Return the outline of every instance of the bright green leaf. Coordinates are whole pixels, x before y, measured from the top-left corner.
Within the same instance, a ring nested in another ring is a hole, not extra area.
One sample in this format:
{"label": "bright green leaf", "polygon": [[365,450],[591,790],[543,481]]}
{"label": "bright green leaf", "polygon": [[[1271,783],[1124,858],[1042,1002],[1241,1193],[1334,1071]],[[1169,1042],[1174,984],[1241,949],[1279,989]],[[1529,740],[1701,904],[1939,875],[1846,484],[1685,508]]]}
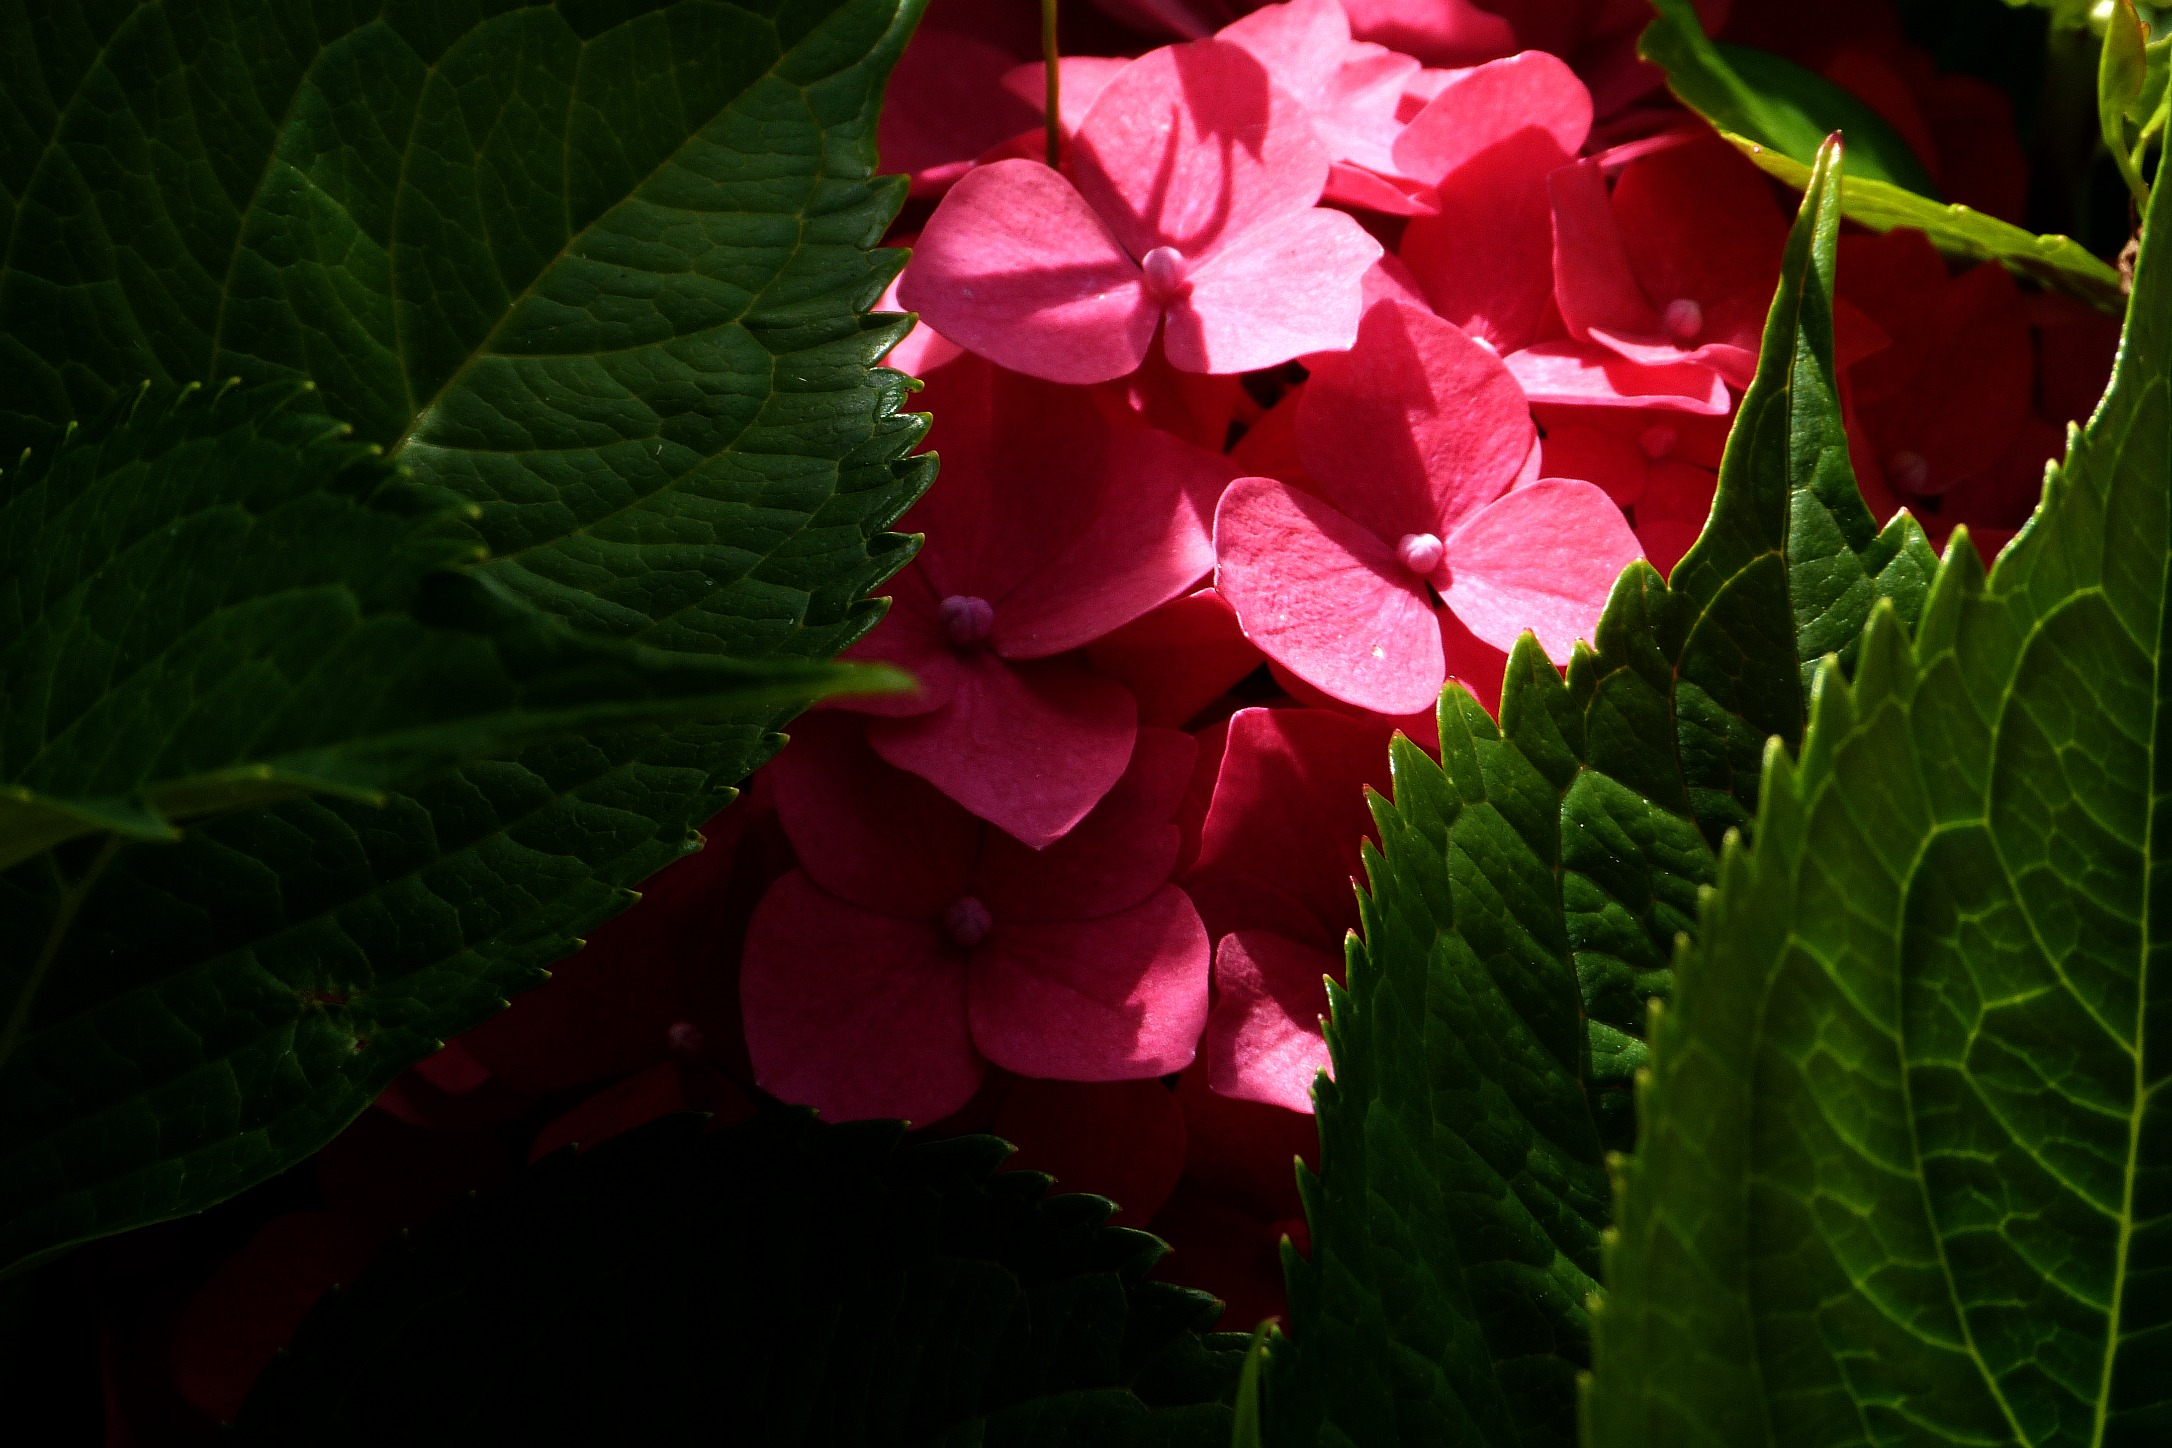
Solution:
{"label": "bright green leaf", "polygon": [[2172,187],[2155,188],[2125,337],[2109,392],[2050,480],[2043,505],[1987,579],[1970,549],[1947,554],[1913,640],[1887,610],[1873,615],[1853,678],[1823,669],[1799,762],[1772,748],[1753,844],[1733,844],[1655,1035],[1637,1153],[1625,1165],[1586,1425],[1594,1448],[1896,1441],[2141,1448],[2172,1436],[2172,982],[2156,940],[2166,874],[2154,828],[2166,819],[2172,703],[2164,668],[2172,601]]}
{"label": "bright green leaf", "polygon": [[1653,0],[1658,14],[1640,38],[1640,55],[1664,70],[1677,96],[1720,129],[1743,135],[1772,148],[1808,161],[1829,134],[1844,130],[1850,146],[1850,170],[1856,177],[1882,180],[1936,201],[1937,188],[1905,140],[1869,106],[1835,84],[1775,54],[1708,39],[1690,0]]}
{"label": "bright green leaf", "polygon": [[[910,541],[884,532],[927,484],[933,461],[908,457],[925,423],[901,414],[905,380],[871,368],[903,323],[865,316],[900,260],[876,248],[904,186],[873,177],[880,89],[918,14],[917,0],[750,0],[749,4],[590,0],[481,5],[327,0],[0,1],[0,447],[49,446],[62,422],[152,380],[311,379],[323,405],[429,485],[468,500],[491,582],[584,630],[679,653],[827,660],[862,635],[881,610],[865,596],[909,556]],[[0,1080],[0,1270],[71,1243],[206,1206],[313,1153],[408,1064],[529,986],[659,867],[699,845],[693,831],[776,746],[790,707],[767,706],[714,721],[595,729],[431,776],[376,805],[326,795],[230,812],[190,828],[180,843],[122,848],[83,897]],[[89,864],[63,850],[0,874],[0,940],[45,940]],[[29,954],[0,952],[0,999],[15,1001]]]}
{"label": "bright green leaf", "polygon": [[[1944,252],[1974,261],[1993,260],[2114,312],[2124,303],[2119,273],[2068,237],[2037,235],[1964,206],[1942,203],[1899,171],[1894,151],[1912,155],[1888,125],[1840,91],[1806,72],[1773,89],[1787,62],[1706,39],[1689,0],[1653,0],[1660,14],[1640,39],[1640,54],[1666,71],[1670,89],[1769,174],[1800,190],[1808,184],[1816,148],[1831,131],[1844,129],[1850,148],[1850,170],[1840,190],[1846,218],[1880,232],[1902,226],[1922,230]],[[1879,162],[1865,166],[1866,139]]]}
{"label": "bright green leaf", "polygon": [[238,1444],[470,1445],[478,1441],[538,1444],[741,1442],[826,1448],[902,1445],[997,1448],[1226,1448],[1244,1337],[1203,1332],[1220,1310],[1209,1296],[1145,1277],[1166,1248],[1152,1237],[1106,1224],[1112,1204],[1095,1197],[1044,1195],[1049,1179],[1029,1172],[992,1175],[1009,1148],[986,1136],[902,1145],[897,1122],[821,1127],[805,1114],[780,1112],[713,1134],[684,1116],[605,1143],[579,1157],[563,1151],[391,1247],[351,1286],[324,1299],[254,1388],[238,1422]]}
{"label": "bright green leaf", "polygon": [[291,382],[201,396],[187,390],[145,395],[0,479],[0,848],[0,870],[74,835],[109,830],[136,838],[172,839],[178,820],[315,791],[368,799],[431,769],[544,736],[597,725],[708,714],[801,699],[852,681],[860,670],[789,659],[748,661],[668,652],[581,635],[448,568],[474,552],[432,527],[457,500],[411,487]]}
{"label": "bright green leaf", "polygon": [[1755,379],[1729,439],[1711,519],[1668,583],[1643,563],[1624,572],[1596,632],[1562,677],[1528,637],[1511,653],[1498,726],[1459,688],[1442,700],[1440,765],[1403,740],[1393,750],[1394,805],[1375,804],[1383,847],[1369,858],[1363,939],[1350,945],[1347,989],[1331,991],[1334,1080],[1317,1086],[1323,1158],[1319,1179],[1303,1178],[1314,1253],[1288,1259],[1294,1331],[1269,1347],[1268,1441],[1278,1445],[1415,1442],[1573,1445],[1575,1374],[1589,1364],[1589,1314],[1610,1207],[1603,1154],[1631,1141],[1630,1084],[1643,1061],[1647,1003],[1667,993],[1676,935],[1693,927],[1699,890],[1714,878],[1713,842],[1751,818],[1763,741],[1801,735],[1806,663],[1856,634],[1879,601],[1914,616],[1935,562],[1916,522],[1902,514],[1880,532],[1855,487],[1834,383],[1831,315],[1840,156],[1828,146],[1790,237]]}
{"label": "bright green leaf", "polygon": [[2139,173],[2129,121],[2142,101],[2148,69],[2147,36],[2130,0],[2115,0],[2107,17],[2098,73],[2097,102],[2102,138],[2123,179],[2138,202],[2146,200],[2147,188]]}

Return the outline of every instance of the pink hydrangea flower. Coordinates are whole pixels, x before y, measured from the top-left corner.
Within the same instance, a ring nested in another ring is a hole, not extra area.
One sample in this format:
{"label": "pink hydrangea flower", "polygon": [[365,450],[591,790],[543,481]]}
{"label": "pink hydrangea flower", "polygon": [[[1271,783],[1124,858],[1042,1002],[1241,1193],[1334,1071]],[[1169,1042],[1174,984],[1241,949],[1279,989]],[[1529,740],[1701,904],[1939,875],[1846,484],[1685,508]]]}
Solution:
{"label": "pink hydrangea flower", "polygon": [[1037,48],[1034,15],[1014,0],[937,0],[929,9],[894,68],[877,123],[878,152],[883,170],[908,174],[914,196],[936,196],[969,171],[979,156],[1035,123],[1039,111],[1003,86],[1003,78]]}
{"label": "pink hydrangea flower", "polygon": [[1123,773],[1137,732],[1137,704],[1122,685],[1091,670],[1074,652],[1196,585],[1212,566],[1211,509],[1233,469],[1225,459],[1148,428],[1110,420],[1089,393],[1042,384],[968,357],[945,366],[924,391],[942,458],[940,478],[904,524],[928,533],[921,555],[895,579],[892,611],[853,655],[892,662],[912,673],[920,687],[913,696],[857,702],[850,707],[884,716],[869,728],[870,743],[890,763],[922,776],[968,809],[1037,848],[1060,837],[1086,815]]}
{"label": "pink hydrangea flower", "polygon": [[1604,346],[1629,361],[1658,366],[1706,366],[1735,387],[1746,387],[1754,374],[1759,343],[1788,228],[1761,175],[1723,140],[1709,137],[1639,156],[1625,165],[1610,195],[1598,164],[1588,162],[1561,168],[1549,176],[1554,224],[1555,299],[1571,337]]}
{"label": "pink hydrangea flower", "polygon": [[942,334],[1004,366],[1052,381],[1089,384],[1121,376],[1139,366],[1159,329],[1170,363],[1189,372],[1238,373],[1349,345],[1359,319],[1361,278],[1381,250],[1353,217],[1317,207],[1331,163],[1303,105],[1273,84],[1257,60],[1235,45],[1209,41],[1163,48],[1137,59],[1107,84],[1077,130],[1066,175],[1031,160],[1000,161],[971,171],[948,193],[927,224],[900,297]]}
{"label": "pink hydrangea flower", "polygon": [[1445,605],[1480,642],[1503,649],[1529,628],[1556,663],[1565,663],[1575,639],[1589,636],[1617,574],[1640,550],[1618,508],[1591,482],[1545,478],[1512,489],[1533,449],[1535,431],[1523,394],[1498,358],[1451,324],[1405,304],[1388,301],[1369,311],[1354,351],[1324,360],[1308,382],[1296,424],[1312,491],[1267,477],[1239,478],[1223,496],[1215,521],[1216,589],[1233,605],[1247,634],[1271,658],[1330,696],[1381,714],[1403,715],[1428,707],[1449,673],[1439,612]]}
{"label": "pink hydrangea flower", "polygon": [[1315,129],[1333,161],[1324,195],[1329,200],[1392,214],[1412,215],[1430,209],[1420,187],[1399,177],[1392,149],[1404,126],[1398,114],[1405,90],[1420,68],[1417,60],[1381,46],[1354,40],[1342,0],[1289,0],[1259,9],[1221,30],[1216,39],[1246,50],[1266,68],[1272,80],[1307,107]]}
{"label": "pink hydrangea flower", "polygon": [[1635,530],[1648,562],[1666,576],[1702,530],[1716,487],[1716,476],[1728,430],[1728,420],[1673,412],[1583,407],[1535,407],[1544,434],[1543,453],[1546,470],[1551,474],[1584,478],[1600,486],[1619,506],[1632,509]]}
{"label": "pink hydrangea flower", "polygon": [[1232,715],[1196,861],[1185,880],[1216,939],[1215,1000],[1204,1047],[1211,1085],[1220,1094],[1310,1113],[1313,1077],[1329,1065],[1320,1019],[1328,1006],[1322,980],[1342,977],[1342,939],[1357,923],[1354,882],[1361,868],[1359,841],[1376,834],[1366,801],[1366,788],[1387,789],[1389,730],[1382,724],[1321,710],[1254,708]]}
{"label": "pink hydrangea flower", "polygon": [[758,1084],[785,1100],[814,1105],[833,1120],[895,1115],[924,1123],[949,1115],[972,1097],[990,1062],[1025,1075],[1089,1081],[1146,1078],[1178,1070],[1193,1058],[1208,1009],[1209,940],[1186,892],[1168,883],[1181,842],[1174,816],[1191,774],[1195,745],[1176,731],[1143,730],[1125,777],[1065,839],[1038,852],[976,820],[917,778],[886,766],[861,740],[856,722],[830,712],[809,717],[774,766],[779,810],[802,865],[769,888],[750,925],[740,982],[747,1040]]}
{"label": "pink hydrangea flower", "polygon": [[1457,74],[1409,123],[1392,146],[1396,171],[1430,188],[1436,214],[1413,219],[1398,250],[1436,311],[1504,355],[1535,341],[1553,291],[1552,224],[1546,177],[1574,159],[1592,127],[1592,105],[1586,89],[1564,62],[1543,52],[1528,51]]}

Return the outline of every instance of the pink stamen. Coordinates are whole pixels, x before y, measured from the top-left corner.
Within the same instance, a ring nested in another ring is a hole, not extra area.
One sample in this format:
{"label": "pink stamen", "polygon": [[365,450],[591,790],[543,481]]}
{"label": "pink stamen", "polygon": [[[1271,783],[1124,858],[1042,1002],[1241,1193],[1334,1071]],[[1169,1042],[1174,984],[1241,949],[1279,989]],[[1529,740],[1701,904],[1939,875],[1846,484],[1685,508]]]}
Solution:
{"label": "pink stamen", "polygon": [[1141,261],[1148,291],[1158,300],[1171,300],[1181,295],[1186,286],[1189,265],[1177,249],[1167,246],[1156,246],[1148,251]]}
{"label": "pink stamen", "polygon": [[1669,334],[1681,341],[1687,341],[1696,337],[1703,329],[1704,321],[1701,305],[1692,298],[1676,298],[1667,304],[1663,313],[1663,322]]}
{"label": "pink stamen", "polygon": [[962,949],[972,949],[987,937],[993,925],[992,915],[984,904],[974,897],[966,896],[953,902],[943,910],[942,923],[945,933],[952,943]]}
{"label": "pink stamen", "polygon": [[666,1031],[666,1045],[671,1055],[680,1060],[693,1061],[699,1060],[705,1053],[706,1041],[704,1032],[692,1022],[683,1020],[672,1023]]}
{"label": "pink stamen", "polygon": [[993,608],[989,602],[976,596],[952,595],[940,600],[939,615],[946,635],[955,646],[967,647],[985,642],[992,632]]}
{"label": "pink stamen", "polygon": [[1905,492],[1922,493],[1928,486],[1930,469],[1928,460],[1914,450],[1900,450],[1886,458],[1886,469],[1891,482]]}
{"label": "pink stamen", "polygon": [[1422,576],[1431,574],[1437,569],[1444,555],[1444,544],[1438,536],[1428,533],[1405,535],[1398,543],[1396,552],[1399,559],[1408,570]]}

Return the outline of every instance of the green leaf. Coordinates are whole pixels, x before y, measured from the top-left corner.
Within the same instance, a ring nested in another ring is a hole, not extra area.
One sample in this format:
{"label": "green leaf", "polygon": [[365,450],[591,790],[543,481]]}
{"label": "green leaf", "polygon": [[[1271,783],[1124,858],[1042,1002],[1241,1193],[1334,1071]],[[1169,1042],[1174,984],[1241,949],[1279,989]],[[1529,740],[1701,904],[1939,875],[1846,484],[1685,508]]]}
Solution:
{"label": "green leaf", "polygon": [[1166,1248],[1149,1235],[1106,1225],[1112,1204],[1096,1197],[1045,1197],[1046,1176],[993,1173],[1010,1148],[986,1136],[902,1145],[896,1122],[821,1127],[807,1114],[777,1112],[719,1133],[683,1116],[610,1141],[579,1157],[563,1151],[390,1248],[350,1287],[325,1298],[256,1385],[237,1422],[238,1443],[381,1445],[523,1443],[759,1442],[765,1444],[1225,1448],[1245,1337],[1204,1332],[1220,1309],[1207,1295],[1145,1278]]}
{"label": "green leaf", "polygon": [[1831,132],[1844,131],[1849,139],[1852,171],[1860,178],[1878,179],[1935,200],[1937,187],[1901,135],[1866,104],[1830,81],[1775,54],[1708,39],[1690,0],[1653,0],[1657,16],[1640,37],[1639,54],[1665,71],[1676,96],[1716,126],[1807,161]]}
{"label": "green leaf", "polygon": [[[866,595],[909,556],[911,541],[886,532],[933,475],[899,375],[873,367],[904,322],[865,316],[901,258],[875,249],[904,187],[875,177],[874,121],[883,83],[918,14],[918,0],[758,0],[750,5],[589,0],[512,6],[177,0],[103,6],[0,0],[0,380],[0,446],[51,445],[63,423],[150,379],[311,379],[322,404],[415,476],[475,506],[461,532],[491,584],[582,629],[646,647],[744,659],[831,659],[880,616]],[[72,899],[80,905],[0,1082],[0,1271],[79,1241],[206,1206],[313,1153],[410,1062],[494,1011],[633,897],[629,886],[700,844],[694,831],[777,746],[791,707],[771,706],[695,723],[597,728],[434,775],[375,805],[326,796],[234,811],[191,827],[179,844],[123,847],[86,890],[78,857],[0,872],[0,939],[46,940]],[[24,957],[0,951],[0,998],[16,1000]]]}
{"label": "green leaf", "polygon": [[1881,119],[1841,90],[1777,57],[1708,40],[1688,0],[1652,0],[1659,14],[1639,40],[1640,55],[1665,70],[1670,90],[1769,174],[1799,190],[1808,186],[1817,146],[1835,129],[1845,131],[1851,150],[1851,170],[1840,191],[1845,216],[1880,233],[1899,226],[1920,229],[1944,252],[1974,261],[1991,260],[2113,312],[2125,303],[2119,273],[2069,237],[2037,235],[1964,206],[1939,202],[1923,176],[1904,142]]}
{"label": "green leaf", "polygon": [[2129,132],[2130,113],[2140,107],[2149,70],[2146,32],[2130,0],[2115,0],[2107,16],[2097,80],[2097,104],[2102,140],[2137,203],[2146,201],[2147,187],[2140,174],[2135,151],[2135,139]]}
{"label": "green leaf", "polygon": [[1756,810],[1756,768],[1767,737],[1800,738],[1806,653],[1852,636],[1879,604],[1914,615],[1935,562],[1918,526],[1904,514],[1880,532],[1855,488],[1833,375],[1831,311],[1840,163],[1838,143],[1826,146],[1790,237],[1755,379],[1728,442],[1712,517],[1668,584],[1643,563],[1622,575],[1596,633],[1561,676],[1529,637],[1510,658],[1498,727],[1460,687],[1442,699],[1440,764],[1403,740],[1392,749],[1394,804],[1375,803],[1381,835],[1343,990],[1331,989],[1334,1078],[1315,1087],[1324,1159],[1318,1179],[1301,1176],[1315,1249],[1309,1261],[1288,1253],[1294,1332],[1270,1346],[1267,1417],[1273,1444],[1433,1442],[1573,1445],[1575,1375],[1589,1364],[1589,1298],[1599,1290],[1601,1235],[1611,1215],[1604,1153],[1632,1140],[1630,1085],[1643,1062],[1647,1004],[1669,991],[1671,956],[1716,868],[1711,846]]}
{"label": "green leaf", "polygon": [[1637,1154],[1625,1164],[1587,1415],[1594,1448],[1897,1441],[2051,1445],[2157,1445],[2172,1431],[2172,1264],[2172,987],[2156,939],[2166,870],[2155,835],[2168,789],[2167,578],[2172,532],[2172,188],[2154,190],[2125,337],[2109,391],[2050,479],[2042,506],[1987,579],[1969,548],[1948,552],[1914,639],[1887,610],[1873,614],[1853,679],[1824,668],[1799,762],[1773,747],[1753,845],[1731,844],[1669,1008],[1658,1018]]}
{"label": "green leaf", "polygon": [[401,484],[390,465],[318,411],[304,385],[287,383],[197,397],[189,389],[142,395],[0,481],[0,805],[0,869],[76,835],[108,830],[134,838],[173,839],[177,820],[319,790],[365,799],[437,767],[540,737],[600,724],[701,715],[798,700],[866,678],[862,670],[787,659],[749,661],[676,653],[583,636],[508,599],[493,586],[448,570],[474,551],[430,529],[457,500]]}

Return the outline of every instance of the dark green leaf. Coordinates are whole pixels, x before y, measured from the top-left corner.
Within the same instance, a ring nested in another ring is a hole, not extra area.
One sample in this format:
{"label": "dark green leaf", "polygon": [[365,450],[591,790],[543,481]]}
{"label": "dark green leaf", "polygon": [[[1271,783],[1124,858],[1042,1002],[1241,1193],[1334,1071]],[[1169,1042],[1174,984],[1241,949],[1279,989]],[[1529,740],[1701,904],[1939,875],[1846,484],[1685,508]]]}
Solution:
{"label": "dark green leaf", "polygon": [[146,393],[0,480],[0,870],[75,835],[111,831],[135,838],[172,839],[178,820],[313,791],[377,800],[385,789],[446,764],[581,727],[724,712],[807,698],[860,676],[854,669],[789,659],[740,661],[587,638],[450,568],[475,551],[431,528],[458,500],[402,484],[371,447],[350,440],[300,383],[196,395],[187,390]]}
{"label": "dark green leaf", "polygon": [[801,1113],[778,1113],[714,1134],[681,1117],[604,1144],[580,1158],[563,1152],[390,1249],[351,1287],[324,1300],[257,1385],[238,1422],[241,1443],[344,1445],[683,1443],[931,1445],[1224,1448],[1245,1338],[1203,1332],[1220,1310],[1210,1297],[1144,1278],[1165,1249],[1151,1236],[1105,1225],[1111,1204],[1095,1197],[1044,1197],[1047,1177],[992,1173],[1009,1148],[987,1137],[900,1146],[896,1123],[822,1127]]}
{"label": "dark green leaf", "polygon": [[[904,190],[874,177],[874,112],[919,0],[758,0],[749,4],[581,0],[529,5],[167,0],[97,5],[0,0],[0,193],[10,225],[0,265],[0,436],[47,446],[61,421],[151,379],[311,378],[324,404],[415,475],[475,505],[467,530],[493,583],[585,630],[686,653],[827,660],[860,636],[880,613],[864,596],[910,554],[888,528],[927,483],[933,460],[908,457],[925,423],[899,413],[905,380],[872,367],[902,323],[865,317],[899,258],[874,249]],[[434,776],[377,807],[327,796],[235,812],[191,828],[179,844],[123,848],[86,894],[0,1082],[0,1265],[213,1203],[313,1152],[411,1061],[501,1006],[672,858],[776,745],[787,707],[696,723],[596,730]],[[86,861],[0,873],[0,939],[45,939]]]}
{"label": "dark green leaf", "polygon": [[1394,805],[1376,804],[1383,848],[1368,860],[1371,893],[1329,1028],[1336,1078],[1317,1087],[1324,1166],[1305,1184],[1315,1254],[1289,1262],[1295,1330],[1270,1355],[1268,1420],[1273,1443],[1574,1444],[1574,1376],[1590,1362],[1587,1298],[1598,1289],[1600,1236],[1611,1215],[1603,1154],[1632,1140],[1631,1082],[1642,1063],[1648,1002],[1666,995],[1677,935],[1694,927],[1697,892],[1714,878],[1713,842],[1751,819],[1764,740],[1801,736],[1805,652],[1850,637],[1879,600],[1913,616],[1934,563],[1919,527],[1903,514],[1880,533],[1855,488],[1833,380],[1831,310],[1840,157],[1827,147],[1790,237],[1757,371],[1728,443],[1707,528],[1667,583],[1642,563],[1624,572],[1589,648],[1579,648],[1563,678],[1528,637],[1511,653],[1498,726],[1457,687],[1442,700],[1440,765],[1404,742],[1393,751]]}
{"label": "dark green leaf", "polygon": [[2156,940],[2167,876],[2155,836],[2172,784],[2166,661],[2172,512],[2172,187],[2153,194],[2125,339],[2107,396],[2051,478],[2043,505],[1986,581],[1971,549],[1948,552],[1913,640],[1888,610],[1874,612],[1853,678],[1823,668],[1799,764],[1771,749],[1754,846],[1733,845],[1654,1042],[1637,1155],[1626,1164],[1587,1425],[1595,1448],[1900,1441],[2142,1448],[2172,1436],[2172,984]]}
{"label": "dark green leaf", "polygon": [[2112,311],[2124,303],[2118,272],[2065,236],[2040,236],[1961,205],[1938,202],[1916,166],[1909,175],[1912,152],[1881,118],[1843,91],[1777,57],[1709,40],[1688,0],[1652,0],[1659,14],[1640,39],[1640,54],[1665,71],[1673,94],[1708,120],[1765,171],[1799,190],[1808,185],[1816,148],[1831,131],[1844,130],[1851,149],[1851,171],[1841,187],[1846,217],[1879,232],[1903,226],[1924,231],[1944,252],[1973,260],[1994,260]]}

